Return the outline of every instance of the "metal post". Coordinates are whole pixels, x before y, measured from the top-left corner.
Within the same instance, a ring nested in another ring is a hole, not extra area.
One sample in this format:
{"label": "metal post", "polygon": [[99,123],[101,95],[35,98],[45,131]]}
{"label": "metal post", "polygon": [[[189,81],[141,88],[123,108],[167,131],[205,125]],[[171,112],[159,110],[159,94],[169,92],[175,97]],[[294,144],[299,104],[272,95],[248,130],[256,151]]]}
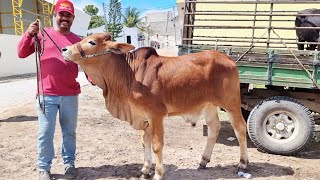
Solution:
{"label": "metal post", "polygon": [[2,21],[1,12],[0,15],[0,34],[2,34],[3,33],[2,28]]}
{"label": "metal post", "polygon": [[169,11],[167,11],[167,17],[166,26],[165,33],[167,36],[168,27],[169,15]]}
{"label": "metal post", "polygon": [[177,45],[176,38],[176,23],[175,25],[176,18],[174,10],[174,5],[173,7],[173,19],[174,33],[175,41],[175,45]]}
{"label": "metal post", "polygon": [[104,2],[103,5],[103,10],[104,14],[105,26],[105,31],[108,32],[107,18],[107,6]]}
{"label": "metal post", "polygon": [[190,28],[185,26],[185,25],[188,21],[187,22],[188,15],[186,13],[188,12],[187,9],[188,4],[187,4],[186,0],[185,0],[183,14],[183,20],[182,33],[182,42],[180,43],[185,44],[187,44],[187,41],[183,40],[183,38],[187,37],[188,39],[187,32],[187,28]]}
{"label": "metal post", "polygon": [[39,13],[40,15],[39,8],[39,4],[38,0],[34,0],[35,8],[36,13],[35,11],[36,15],[37,13],[36,17],[37,15],[37,19],[40,19]]}
{"label": "metal post", "polygon": [[18,35],[22,35],[24,32],[24,30],[22,18],[22,13],[21,9],[23,1],[24,0],[12,0],[12,7],[13,11],[14,25],[15,34]]}
{"label": "metal post", "polygon": [[[312,82],[319,83],[317,82],[318,78],[318,73],[320,61],[320,53],[318,52],[314,54],[313,67],[313,76],[312,76],[314,81]],[[311,87],[316,89],[317,88],[316,84],[312,83],[312,86]]]}
{"label": "metal post", "polygon": [[269,22],[268,33],[268,37],[267,42],[268,40],[267,44],[267,48],[269,48],[270,44],[269,46],[270,42],[269,44],[270,38],[270,34],[271,30],[272,20],[273,6],[274,5],[271,1],[270,7],[270,11]]}
{"label": "metal post", "polygon": [[[256,2],[255,7],[255,11],[254,12],[255,14],[253,18],[254,18],[253,21],[253,26],[257,25],[256,24],[256,20],[257,6],[258,5]],[[252,31],[252,38],[251,45],[253,45],[255,33],[255,28],[253,28]]]}
{"label": "metal post", "polygon": [[51,19],[51,15],[50,13],[52,8],[50,7],[50,3],[44,0],[41,0],[40,2],[42,6],[42,12],[44,16],[43,19],[44,27],[48,27],[52,26]]}
{"label": "metal post", "polygon": [[268,77],[267,81],[267,85],[272,85],[272,78],[273,68],[273,64],[275,60],[275,54],[274,50],[270,50],[268,53],[268,66],[267,75],[268,75],[267,79]]}
{"label": "metal post", "polygon": [[55,0],[53,0],[52,5],[50,11],[51,16],[52,15],[54,8],[55,4]]}

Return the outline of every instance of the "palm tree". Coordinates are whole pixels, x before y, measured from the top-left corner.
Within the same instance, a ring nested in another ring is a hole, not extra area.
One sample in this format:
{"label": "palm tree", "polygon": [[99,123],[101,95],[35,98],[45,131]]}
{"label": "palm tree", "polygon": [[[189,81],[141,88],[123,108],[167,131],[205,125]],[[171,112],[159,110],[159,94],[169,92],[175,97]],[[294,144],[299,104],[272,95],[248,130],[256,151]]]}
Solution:
{"label": "palm tree", "polygon": [[145,27],[144,26],[143,18],[140,17],[140,13],[142,13],[136,8],[132,8],[129,6],[126,10],[124,14],[122,15],[124,19],[124,26],[129,27],[135,27],[142,31],[144,31]]}

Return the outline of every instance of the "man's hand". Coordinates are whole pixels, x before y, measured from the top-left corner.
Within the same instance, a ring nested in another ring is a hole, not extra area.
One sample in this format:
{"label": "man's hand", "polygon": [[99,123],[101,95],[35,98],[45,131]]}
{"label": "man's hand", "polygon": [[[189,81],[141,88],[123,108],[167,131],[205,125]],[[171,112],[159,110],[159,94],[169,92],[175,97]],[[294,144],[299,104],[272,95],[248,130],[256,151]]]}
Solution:
{"label": "man's hand", "polygon": [[28,28],[27,31],[31,37],[32,36],[33,36],[39,32],[39,25],[38,21],[34,21],[36,22],[31,23]]}

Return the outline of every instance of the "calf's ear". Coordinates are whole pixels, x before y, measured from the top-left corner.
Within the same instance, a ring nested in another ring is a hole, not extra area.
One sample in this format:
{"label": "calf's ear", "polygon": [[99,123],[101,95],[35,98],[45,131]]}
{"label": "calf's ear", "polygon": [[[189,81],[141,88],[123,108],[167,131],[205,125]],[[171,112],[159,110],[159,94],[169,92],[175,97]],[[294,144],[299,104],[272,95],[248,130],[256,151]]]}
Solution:
{"label": "calf's ear", "polygon": [[111,40],[111,34],[107,32],[104,34],[104,41],[108,41]]}
{"label": "calf's ear", "polygon": [[112,43],[111,47],[110,45],[109,48],[113,53],[117,54],[121,54],[126,53],[130,51],[135,49],[136,48],[132,45],[125,43]]}

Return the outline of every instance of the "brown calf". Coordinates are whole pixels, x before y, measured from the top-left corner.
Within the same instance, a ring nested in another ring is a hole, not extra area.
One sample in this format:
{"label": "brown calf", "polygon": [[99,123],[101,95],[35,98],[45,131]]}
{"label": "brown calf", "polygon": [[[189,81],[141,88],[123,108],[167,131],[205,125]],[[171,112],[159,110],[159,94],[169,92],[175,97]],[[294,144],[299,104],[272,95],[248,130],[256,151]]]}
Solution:
{"label": "brown calf", "polygon": [[135,48],[130,44],[111,42],[109,33],[101,33],[91,35],[75,45],[67,47],[63,49],[63,55],[66,60],[75,62],[80,65],[96,85],[102,89],[107,109],[116,118],[129,122],[134,129],[142,130],[142,138],[145,154],[144,164],[141,171],[143,175],[148,176],[152,164],[151,159],[151,147],[155,153],[156,165],[154,179],[162,179],[164,172],[162,157],[164,129],[163,124],[164,117],[174,115],[189,116],[193,116],[203,112],[209,129],[207,143],[200,164],[200,168],[205,168],[211,157],[212,151],[218,135],[221,124],[218,117],[217,110],[217,106],[225,109],[229,114],[231,123],[239,142],[240,148],[240,158],[239,169],[245,169],[248,163],[246,133],[246,124],[241,113],[241,105],[238,70],[236,65],[233,60],[224,54],[216,51],[207,51],[175,57],[169,57],[159,56],[153,48],[142,48],[132,51]]}

